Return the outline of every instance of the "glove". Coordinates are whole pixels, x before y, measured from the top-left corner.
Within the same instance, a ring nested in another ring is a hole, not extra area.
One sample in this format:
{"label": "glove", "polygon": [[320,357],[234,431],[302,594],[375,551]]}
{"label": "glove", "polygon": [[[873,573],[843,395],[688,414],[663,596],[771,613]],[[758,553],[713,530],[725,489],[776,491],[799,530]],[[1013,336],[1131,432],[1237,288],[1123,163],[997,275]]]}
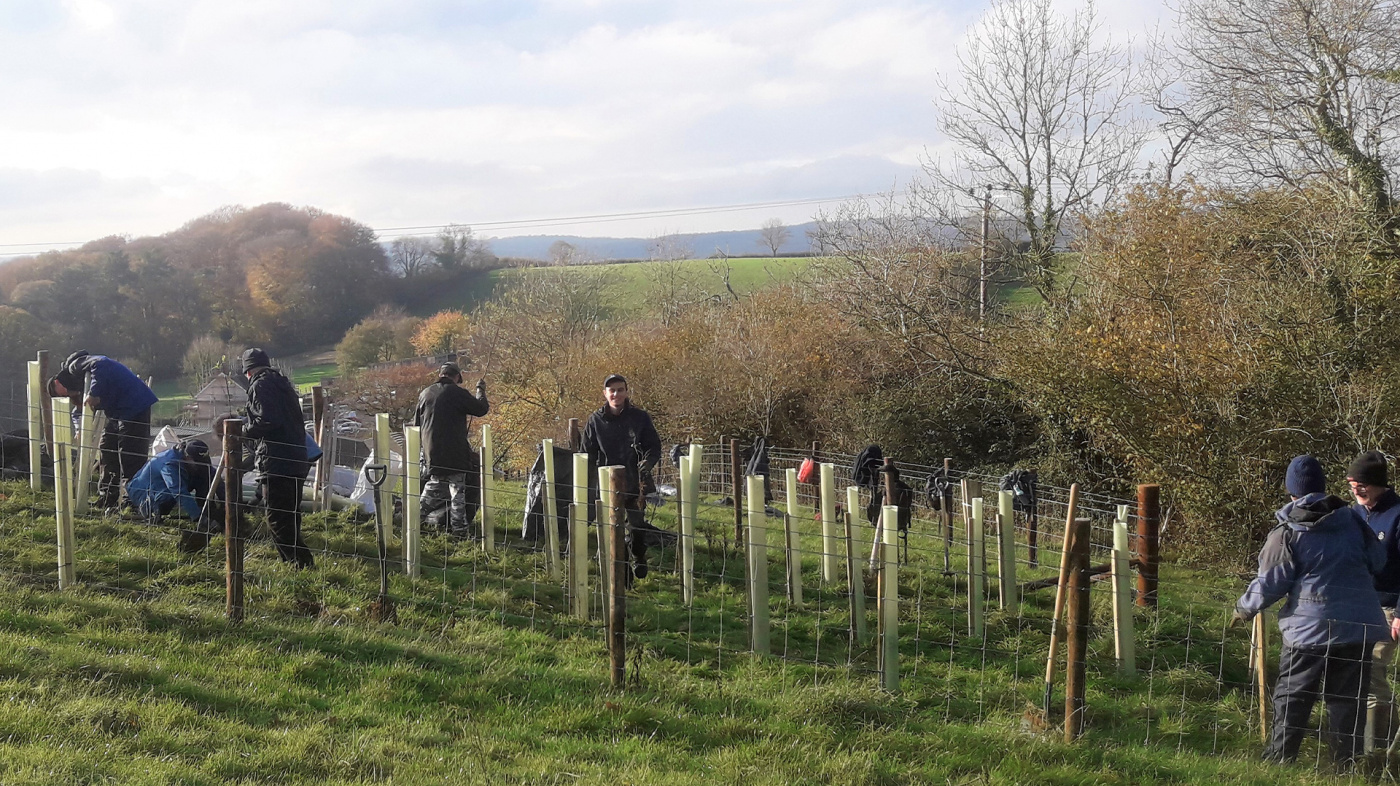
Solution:
{"label": "glove", "polygon": [[486,388],[484,378],[481,378],[476,385],[477,398],[486,398]]}
{"label": "glove", "polygon": [[1229,622],[1226,628],[1234,628],[1244,623],[1248,622],[1251,618],[1244,615],[1239,609],[1235,609]]}
{"label": "glove", "polygon": [[1393,640],[1400,639],[1400,616],[1397,616],[1392,622],[1390,628],[1391,636]]}

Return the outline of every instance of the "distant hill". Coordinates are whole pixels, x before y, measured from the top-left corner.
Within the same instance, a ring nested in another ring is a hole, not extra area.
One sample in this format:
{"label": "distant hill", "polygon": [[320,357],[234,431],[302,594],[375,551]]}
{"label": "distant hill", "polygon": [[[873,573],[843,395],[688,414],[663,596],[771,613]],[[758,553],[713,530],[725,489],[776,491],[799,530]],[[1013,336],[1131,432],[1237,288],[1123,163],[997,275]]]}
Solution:
{"label": "distant hill", "polygon": [[[599,260],[649,259],[658,240],[654,238],[585,237],[561,235],[533,235],[488,239],[492,252],[501,257],[545,260],[549,258],[549,248],[561,239],[581,250],[586,257]],[[765,256],[769,254],[767,247],[760,244],[760,229],[676,235],[667,238],[668,244],[689,258],[706,258],[720,251],[732,256],[742,257]],[[816,227],[815,222],[788,226],[790,237],[779,249],[780,254],[804,253],[810,250],[808,232]]]}

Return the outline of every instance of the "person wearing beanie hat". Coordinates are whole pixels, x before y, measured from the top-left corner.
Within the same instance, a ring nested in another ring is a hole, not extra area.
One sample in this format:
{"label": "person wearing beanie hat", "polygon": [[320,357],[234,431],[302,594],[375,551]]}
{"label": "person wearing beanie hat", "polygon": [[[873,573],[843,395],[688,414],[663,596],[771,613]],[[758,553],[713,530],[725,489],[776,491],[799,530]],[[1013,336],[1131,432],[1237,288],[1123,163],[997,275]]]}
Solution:
{"label": "person wearing beanie hat", "polygon": [[629,585],[633,577],[643,578],[648,574],[647,551],[650,546],[661,547],[674,539],[674,535],[647,522],[645,515],[646,496],[655,489],[651,474],[662,455],[661,441],[648,412],[631,404],[628,382],[622,375],[614,373],[605,378],[603,387],[604,405],[590,416],[583,433],[582,450],[589,454],[590,478],[596,477],[597,468],[604,466],[621,466],[625,468],[626,485],[621,489],[628,519],[628,535],[632,557],[627,576]]}
{"label": "person wearing beanie hat", "polygon": [[260,348],[251,348],[240,354],[241,366],[248,379],[246,416],[242,436],[256,443],[255,462],[268,511],[267,518],[280,559],[302,568],[313,568],[314,560],[301,535],[301,505],[304,482],[309,472],[305,425],[300,397],[292,383],[279,371],[271,367],[268,354]]}
{"label": "person wearing beanie hat", "polygon": [[1370,675],[1373,644],[1391,637],[1372,580],[1385,561],[1381,546],[1363,520],[1340,498],[1328,494],[1320,463],[1310,455],[1295,456],[1288,468],[1284,482],[1292,500],[1276,512],[1277,525],[1269,533],[1259,557],[1257,576],[1235,605],[1235,621],[1248,620],[1281,600],[1277,622],[1283,642],[1273,699],[1275,720],[1262,758],[1277,762],[1295,761],[1302,741],[1307,732],[1312,708],[1321,693],[1327,711],[1328,741],[1334,761],[1343,768],[1350,767],[1364,752],[1363,698]]}
{"label": "person wearing beanie hat", "polygon": [[1386,455],[1376,450],[1361,452],[1349,465],[1347,478],[1351,493],[1356,502],[1352,509],[1364,519],[1381,543],[1385,554],[1385,562],[1374,583],[1387,621],[1391,625],[1392,637],[1376,643],[1372,655],[1372,669],[1368,691],[1366,721],[1366,749],[1387,748],[1396,733],[1400,733],[1400,713],[1388,680],[1389,667],[1396,654],[1396,607],[1400,592],[1400,507],[1400,498],[1389,485]]}
{"label": "person wearing beanie hat", "polygon": [[150,451],[151,438],[150,427],[152,407],[159,399],[146,384],[124,365],[113,359],[79,350],[66,358],[55,376],[48,381],[48,390],[51,395],[81,402],[73,411],[74,425],[78,426],[82,403],[94,411],[102,411],[107,418],[99,443],[98,507],[113,513],[121,496],[123,482],[129,484],[145,463]]}
{"label": "person wearing beanie hat", "polygon": [[449,362],[439,367],[437,380],[420,392],[413,422],[421,428],[421,453],[419,460],[423,467],[424,484],[420,498],[420,514],[430,526],[436,523],[452,537],[479,539],[470,529],[479,504],[479,482],[480,460],[469,439],[468,418],[485,416],[490,410],[484,379],[477,381],[475,397],[462,387],[463,375],[457,363]]}

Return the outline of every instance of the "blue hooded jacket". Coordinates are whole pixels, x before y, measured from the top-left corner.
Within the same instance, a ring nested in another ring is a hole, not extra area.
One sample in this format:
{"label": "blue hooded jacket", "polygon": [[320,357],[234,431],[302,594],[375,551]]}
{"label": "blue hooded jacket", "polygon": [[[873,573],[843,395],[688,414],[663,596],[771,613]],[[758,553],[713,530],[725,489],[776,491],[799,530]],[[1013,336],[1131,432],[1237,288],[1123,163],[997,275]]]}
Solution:
{"label": "blue hooded jacket", "polygon": [[1339,644],[1369,644],[1389,639],[1389,631],[1372,581],[1385,563],[1385,553],[1378,538],[1342,499],[1318,492],[1290,502],[1276,513],[1279,524],[1269,534],[1259,558],[1259,573],[1235,606],[1240,614],[1248,619],[1281,599],[1285,600],[1278,612],[1279,629],[1286,644],[1296,648],[1323,648]]}
{"label": "blue hooded jacket", "polygon": [[182,511],[192,520],[199,520],[201,513],[200,502],[191,490],[182,463],[182,458],[177,449],[171,448],[157,455],[147,462],[127,484],[127,495],[131,504],[145,516],[155,516],[164,502],[173,499],[178,502]]}
{"label": "blue hooded jacket", "polygon": [[1382,606],[1392,608],[1397,605],[1397,598],[1400,594],[1400,531],[1396,530],[1400,522],[1400,496],[1388,488],[1378,499],[1373,509],[1368,510],[1360,503],[1353,505],[1353,509],[1377,535],[1386,555],[1385,564],[1376,577],[1375,584]]}
{"label": "blue hooded jacket", "polygon": [[148,410],[159,400],[152,390],[123,364],[102,355],[88,355],[75,363],[75,372],[90,377],[91,383],[89,394],[100,399],[100,407],[110,418],[120,420],[132,420]]}

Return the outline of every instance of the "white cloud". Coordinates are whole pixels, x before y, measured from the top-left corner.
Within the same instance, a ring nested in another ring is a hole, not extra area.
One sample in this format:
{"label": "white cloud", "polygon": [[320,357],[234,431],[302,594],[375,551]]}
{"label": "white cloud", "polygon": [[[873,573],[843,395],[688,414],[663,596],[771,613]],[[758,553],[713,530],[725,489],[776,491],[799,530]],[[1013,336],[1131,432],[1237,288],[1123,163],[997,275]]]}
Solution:
{"label": "white cloud", "polygon": [[[298,0],[53,0],[0,10],[0,104],[10,108],[0,136],[0,243],[48,240],[60,228],[81,238],[119,231],[137,234],[166,231],[220,204],[281,200],[341,211],[372,225],[517,218],[771,200],[883,189],[915,169],[922,150],[939,143],[932,106],[935,72],[950,69],[957,39],[982,8],[970,0],[937,4],[911,0],[713,0],[704,4],[631,0],[480,0]],[[1117,28],[1155,15],[1157,1],[1140,0],[1099,9]],[[704,218],[748,224],[742,215]]]}

